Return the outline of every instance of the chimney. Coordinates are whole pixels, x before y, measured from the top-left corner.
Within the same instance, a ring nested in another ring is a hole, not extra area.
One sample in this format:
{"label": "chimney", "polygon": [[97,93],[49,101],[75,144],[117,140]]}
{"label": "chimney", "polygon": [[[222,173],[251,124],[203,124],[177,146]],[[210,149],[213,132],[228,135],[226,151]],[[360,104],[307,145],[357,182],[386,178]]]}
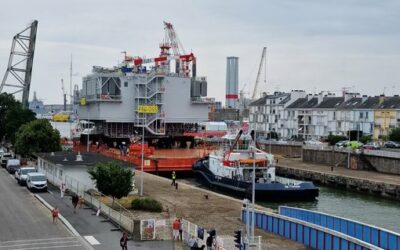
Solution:
{"label": "chimney", "polygon": [[324,99],[323,93],[322,92],[318,94],[318,104],[320,104]]}
{"label": "chimney", "polygon": [[385,95],[380,95],[379,98],[379,105],[383,103],[385,99]]}
{"label": "chimney", "polygon": [[76,156],[76,161],[83,161],[83,158],[81,154],[80,153],[79,151],[78,154]]}
{"label": "chimney", "polygon": [[367,95],[363,95],[362,98],[362,103],[364,103],[368,98],[368,96]]}
{"label": "chimney", "polygon": [[312,94],[308,94],[307,99],[307,101],[310,101],[313,97],[313,95]]}

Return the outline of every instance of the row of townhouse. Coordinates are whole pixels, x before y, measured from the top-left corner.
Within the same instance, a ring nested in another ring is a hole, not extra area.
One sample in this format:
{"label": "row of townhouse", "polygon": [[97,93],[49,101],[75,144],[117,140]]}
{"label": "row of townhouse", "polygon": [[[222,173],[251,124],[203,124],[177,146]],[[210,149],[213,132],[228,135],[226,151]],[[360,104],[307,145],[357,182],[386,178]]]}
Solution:
{"label": "row of townhouse", "polygon": [[323,94],[313,95],[301,90],[293,90],[289,93],[281,92],[276,92],[271,95],[264,94],[261,98],[249,104],[249,120],[251,129],[255,130],[260,135],[265,135],[269,132],[276,132],[280,138],[315,139],[319,139],[330,134],[346,135],[348,131],[362,131],[363,134],[372,135],[376,139],[388,135],[391,129],[400,125],[400,96],[394,96],[389,97],[383,96],[367,97],[369,96],[361,96],[357,93],[346,93],[342,98],[331,94]]}

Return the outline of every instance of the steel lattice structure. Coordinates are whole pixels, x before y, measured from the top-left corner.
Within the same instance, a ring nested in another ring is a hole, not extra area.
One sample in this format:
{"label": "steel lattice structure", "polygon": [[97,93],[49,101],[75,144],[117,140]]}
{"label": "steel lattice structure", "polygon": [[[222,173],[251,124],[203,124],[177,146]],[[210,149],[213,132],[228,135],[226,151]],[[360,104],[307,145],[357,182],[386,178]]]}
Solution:
{"label": "steel lattice structure", "polygon": [[[28,107],[29,94],[32,74],[32,70],[35,46],[38,22],[36,19],[28,27],[14,36],[11,49],[7,70],[2,81],[0,88],[0,92],[8,92],[11,94],[16,94],[22,92],[22,98],[21,100],[23,107]],[[13,77],[9,77],[10,74]],[[16,83],[12,82],[16,80]]]}

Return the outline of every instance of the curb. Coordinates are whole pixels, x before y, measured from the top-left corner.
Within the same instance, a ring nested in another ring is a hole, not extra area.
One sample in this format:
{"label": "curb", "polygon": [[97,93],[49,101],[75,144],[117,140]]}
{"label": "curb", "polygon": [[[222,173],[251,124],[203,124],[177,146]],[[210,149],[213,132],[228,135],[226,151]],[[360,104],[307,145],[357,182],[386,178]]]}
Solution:
{"label": "curb", "polygon": [[[76,230],[69,222],[67,219],[60,214],[59,215],[58,217],[60,220],[67,228],[72,234],[78,238],[87,249],[94,249]],[[50,210],[54,209],[53,208],[53,206],[52,206],[40,196],[38,194],[34,194],[35,199],[36,198],[45,206]]]}

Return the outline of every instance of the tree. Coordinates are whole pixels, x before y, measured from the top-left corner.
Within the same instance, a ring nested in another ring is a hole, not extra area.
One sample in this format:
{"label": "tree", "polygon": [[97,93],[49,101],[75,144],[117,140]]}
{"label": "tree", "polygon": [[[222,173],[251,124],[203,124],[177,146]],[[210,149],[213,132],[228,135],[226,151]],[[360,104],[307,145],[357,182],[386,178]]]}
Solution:
{"label": "tree", "polygon": [[24,109],[21,105],[15,105],[17,106],[10,107],[10,109],[6,111],[5,115],[4,128],[6,138],[10,140],[13,145],[15,142],[15,135],[19,128],[23,125],[27,123],[36,119],[35,117],[35,113],[28,109]]}
{"label": "tree", "polygon": [[7,111],[14,107],[19,106],[17,105],[21,106],[21,104],[15,100],[14,96],[10,94],[6,93],[1,93],[0,96],[0,136],[2,139],[5,134],[6,134],[5,127],[6,122],[5,119]]}
{"label": "tree", "polygon": [[331,132],[328,136],[327,142],[328,141],[330,145],[335,145],[337,142],[342,141],[348,139],[344,136],[338,135],[333,135]]}
{"label": "tree", "polygon": [[128,195],[132,190],[132,182],[133,174],[131,169],[122,167],[117,162],[113,161],[112,162],[102,163],[98,163],[93,167],[88,170],[88,172],[91,176],[91,179],[95,181],[96,188],[102,193],[106,195],[111,196],[113,200],[112,207],[114,204],[115,198],[119,199]]}
{"label": "tree", "polygon": [[389,139],[392,141],[400,141],[400,127],[398,127],[393,129],[392,129],[389,134]]}
{"label": "tree", "polygon": [[48,120],[40,119],[30,122],[20,127],[16,134],[15,143],[15,151],[23,156],[27,156],[32,155],[36,152],[52,152],[61,150],[60,141],[60,135],[58,130],[54,129],[51,125]]}

